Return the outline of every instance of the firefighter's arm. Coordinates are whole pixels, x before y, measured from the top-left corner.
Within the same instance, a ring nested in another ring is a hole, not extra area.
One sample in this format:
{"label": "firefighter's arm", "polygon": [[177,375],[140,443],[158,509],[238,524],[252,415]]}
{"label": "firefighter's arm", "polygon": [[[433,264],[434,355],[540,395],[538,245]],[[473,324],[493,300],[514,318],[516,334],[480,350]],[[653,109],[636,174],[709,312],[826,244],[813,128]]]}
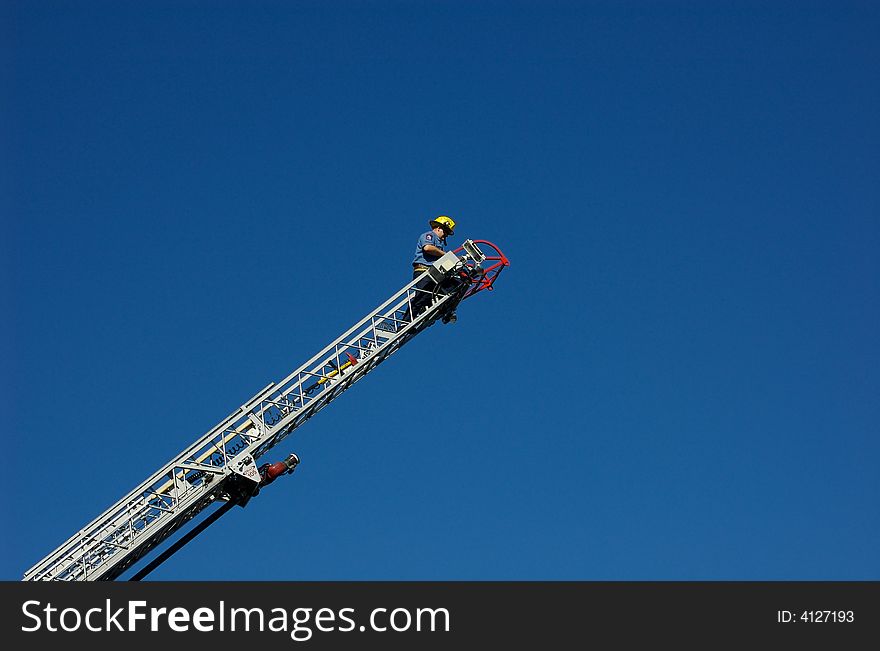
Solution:
{"label": "firefighter's arm", "polygon": [[444,251],[433,245],[427,244],[422,247],[423,252],[431,256],[436,257],[440,257],[444,255]]}

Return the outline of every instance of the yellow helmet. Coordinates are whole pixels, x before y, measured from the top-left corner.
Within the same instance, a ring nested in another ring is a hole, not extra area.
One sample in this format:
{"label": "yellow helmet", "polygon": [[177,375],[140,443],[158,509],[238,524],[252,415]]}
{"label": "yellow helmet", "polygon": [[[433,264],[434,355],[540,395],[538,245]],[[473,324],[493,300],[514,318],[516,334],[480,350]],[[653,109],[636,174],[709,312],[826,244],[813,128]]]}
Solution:
{"label": "yellow helmet", "polygon": [[429,225],[432,229],[440,226],[448,236],[452,236],[454,233],[455,222],[450,217],[442,215],[431,221],[430,220]]}

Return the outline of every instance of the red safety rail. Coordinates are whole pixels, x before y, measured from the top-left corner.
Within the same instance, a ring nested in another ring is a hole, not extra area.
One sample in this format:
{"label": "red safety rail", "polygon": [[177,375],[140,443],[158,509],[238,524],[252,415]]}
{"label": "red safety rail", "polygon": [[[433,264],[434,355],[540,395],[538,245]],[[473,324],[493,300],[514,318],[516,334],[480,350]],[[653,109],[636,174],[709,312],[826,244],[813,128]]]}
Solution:
{"label": "red safety rail", "polygon": [[[511,265],[508,260],[497,246],[485,240],[473,240],[474,243],[478,245],[480,249],[486,256],[485,260],[481,263],[482,270],[481,274],[472,279],[472,285],[465,294],[462,300],[471,296],[483,290],[492,290],[495,282],[503,269]],[[470,260],[466,263],[470,268],[475,268],[475,263]],[[454,251],[457,255],[464,251],[464,247],[460,247]],[[498,255],[491,255],[487,248],[489,248]]]}

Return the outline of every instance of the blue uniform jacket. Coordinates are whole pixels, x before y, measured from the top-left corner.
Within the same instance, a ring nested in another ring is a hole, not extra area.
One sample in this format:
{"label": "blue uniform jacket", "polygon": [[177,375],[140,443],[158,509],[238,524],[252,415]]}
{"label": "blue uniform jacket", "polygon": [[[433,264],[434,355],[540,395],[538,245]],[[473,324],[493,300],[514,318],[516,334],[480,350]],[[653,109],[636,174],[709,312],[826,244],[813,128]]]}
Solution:
{"label": "blue uniform jacket", "polygon": [[423,247],[426,245],[432,245],[444,251],[445,251],[446,242],[446,238],[438,238],[436,234],[432,230],[423,234],[419,237],[415,256],[412,264],[430,266],[433,262],[437,260],[439,256],[434,256],[426,257]]}

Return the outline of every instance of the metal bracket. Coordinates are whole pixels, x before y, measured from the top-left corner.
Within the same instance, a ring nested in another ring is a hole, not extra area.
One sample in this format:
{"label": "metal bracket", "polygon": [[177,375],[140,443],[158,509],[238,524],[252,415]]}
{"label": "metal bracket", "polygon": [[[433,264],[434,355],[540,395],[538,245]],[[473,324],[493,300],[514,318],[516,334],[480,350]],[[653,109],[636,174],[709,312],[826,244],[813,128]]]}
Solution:
{"label": "metal bracket", "polygon": [[479,266],[486,258],[486,256],[472,240],[466,240],[462,246],[469,257]]}

